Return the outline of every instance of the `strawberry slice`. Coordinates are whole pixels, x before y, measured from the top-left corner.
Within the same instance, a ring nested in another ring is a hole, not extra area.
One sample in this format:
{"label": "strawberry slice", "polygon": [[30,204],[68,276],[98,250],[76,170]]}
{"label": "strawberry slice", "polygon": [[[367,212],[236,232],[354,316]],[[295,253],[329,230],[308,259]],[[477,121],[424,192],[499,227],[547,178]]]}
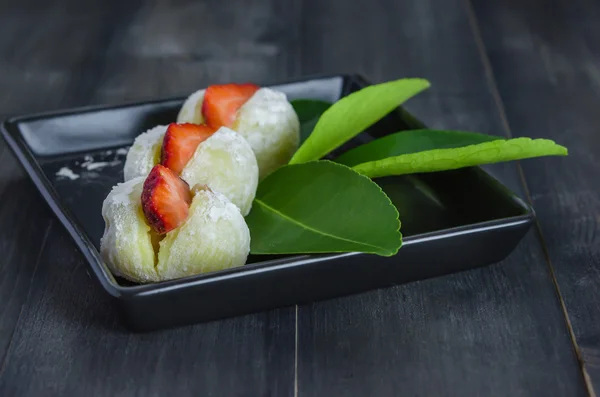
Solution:
{"label": "strawberry slice", "polygon": [[153,168],[145,180],[141,197],[141,201],[143,212],[150,226],[159,234],[164,234],[176,228],[185,222],[188,216],[190,206],[192,199],[192,195],[188,184],[169,169],[157,163]]}
{"label": "strawberry slice", "polygon": [[205,92],[202,107],[202,113],[206,124],[211,126],[216,129],[222,126],[231,127],[235,120],[238,109],[261,87],[247,82],[246,84],[234,84],[212,85],[207,88]]}
{"label": "strawberry slice", "polygon": [[169,168],[178,175],[182,172],[187,163],[192,157],[198,145],[212,135],[216,130],[206,125],[200,125],[188,123],[170,123],[163,139],[161,158],[161,164]]}

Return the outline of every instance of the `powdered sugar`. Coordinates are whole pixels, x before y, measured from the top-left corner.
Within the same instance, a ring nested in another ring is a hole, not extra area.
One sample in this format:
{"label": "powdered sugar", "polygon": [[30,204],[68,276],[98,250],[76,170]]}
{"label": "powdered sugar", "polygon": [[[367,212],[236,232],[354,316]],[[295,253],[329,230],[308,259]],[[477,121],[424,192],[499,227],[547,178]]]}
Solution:
{"label": "powdered sugar", "polygon": [[79,178],[80,177],[79,175],[74,173],[70,168],[66,167],[59,168],[61,169],[54,174],[59,177],[63,177],[67,178],[71,180],[75,180]]}
{"label": "powdered sugar", "polygon": [[177,122],[180,123],[186,122],[200,124],[203,122],[203,118],[201,110],[201,106],[203,101],[205,89],[200,89],[189,96],[184,103],[181,108],[178,114],[177,118]]}
{"label": "powdered sugar", "polygon": [[110,179],[112,177],[106,175],[113,175],[114,170],[105,175],[95,171],[109,167],[116,167],[121,168],[124,161],[124,156],[127,152],[127,148],[121,148],[117,150],[111,149],[100,151],[90,154],[86,154],[83,158],[75,159],[71,159],[57,164],[57,168],[60,166],[59,170],[55,172],[55,176],[62,181],[68,180],[73,181],[78,180],[77,183],[83,185],[89,182],[95,181],[100,178],[107,177]]}
{"label": "powdered sugar", "polygon": [[239,207],[244,216],[249,212],[255,195],[258,182],[258,168],[255,156],[249,144],[241,135],[226,127],[221,127],[216,133],[198,146],[192,158],[181,173],[181,177],[191,186],[198,184],[207,185],[214,191],[222,194]]}
{"label": "powdered sugar", "polygon": [[137,136],[132,146],[128,151],[124,167],[124,177],[125,181],[129,180],[138,176],[146,176],[155,164],[155,158],[159,149],[167,129],[167,125],[159,125]]}
{"label": "powdered sugar", "polygon": [[240,108],[240,112],[243,112],[245,108],[251,110],[254,114],[254,118],[258,123],[260,125],[270,125],[281,121],[281,114],[286,114],[289,110],[290,105],[285,94],[285,93],[268,88],[261,88]]}
{"label": "powdered sugar", "polygon": [[144,177],[138,177],[126,182],[115,185],[103,203],[102,214],[105,221],[105,228],[101,243],[101,254],[112,272],[137,282],[159,281],[155,268],[155,254],[151,239],[150,228],[145,221],[142,214],[140,198],[143,187]]}
{"label": "powdered sugar", "polygon": [[[91,160],[90,160],[83,162],[80,166],[85,169],[89,171],[90,171],[102,168],[109,166],[113,166],[121,164],[121,160],[116,160],[109,162],[95,162]],[[85,156],[88,157],[90,156]]]}
{"label": "powdered sugar", "polygon": [[156,142],[158,138],[162,138],[167,130],[167,125],[158,125],[137,136],[134,142],[134,145],[138,146],[145,149],[149,149],[153,147]]}
{"label": "powdered sugar", "polygon": [[213,202],[209,202],[208,211],[208,217],[211,222],[217,222],[223,219],[232,219],[232,215],[240,212],[239,208],[234,205],[228,200],[226,196],[220,193],[215,191],[210,199]]}
{"label": "powdered sugar", "polygon": [[299,146],[300,134],[300,125],[298,117],[284,93],[267,88],[261,88],[239,109],[235,126],[236,131],[246,139],[254,151],[260,171],[260,179],[262,179],[277,168],[287,163]]}
{"label": "powdered sugar", "polygon": [[112,187],[111,191],[104,201],[114,205],[132,205],[131,203],[130,196],[138,186],[138,185],[142,184],[145,179],[144,177],[137,177],[126,182],[120,183]]}
{"label": "powdered sugar", "polygon": [[157,272],[161,278],[168,279],[244,265],[249,251],[250,237],[249,230],[238,208],[234,205],[223,195],[210,189],[198,189],[193,199],[188,219],[177,231],[169,232],[160,244],[159,257]]}

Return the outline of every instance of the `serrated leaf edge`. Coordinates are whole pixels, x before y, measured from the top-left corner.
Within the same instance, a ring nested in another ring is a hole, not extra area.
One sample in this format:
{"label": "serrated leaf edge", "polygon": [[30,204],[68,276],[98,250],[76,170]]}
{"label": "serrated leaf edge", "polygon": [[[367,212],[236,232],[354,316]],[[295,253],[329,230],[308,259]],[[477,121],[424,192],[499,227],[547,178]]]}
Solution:
{"label": "serrated leaf edge", "polygon": [[[372,184],[381,192],[395,212],[395,219],[399,227],[394,231],[398,234],[399,244],[395,250],[384,253],[374,253],[377,255],[388,257],[396,255],[402,245],[401,222],[399,212],[398,210],[389,197],[381,188],[381,187],[370,178],[345,165],[328,160],[314,160],[306,163],[290,164],[283,167],[289,167],[300,166],[307,164],[321,162],[326,162],[338,167],[345,168],[368,180]],[[353,240],[342,238],[318,231],[295,220],[268,205],[259,199],[255,198],[254,201],[260,205],[280,215],[296,224],[326,236],[335,238],[339,240],[360,244],[380,249],[383,251],[386,248],[359,242]],[[303,250],[300,252],[293,252],[285,251],[289,254],[306,253],[326,253],[322,251],[313,251]],[[333,253],[341,253],[349,251],[330,250],[326,252]],[[253,251],[252,254],[266,254],[268,253],[257,251]]]}

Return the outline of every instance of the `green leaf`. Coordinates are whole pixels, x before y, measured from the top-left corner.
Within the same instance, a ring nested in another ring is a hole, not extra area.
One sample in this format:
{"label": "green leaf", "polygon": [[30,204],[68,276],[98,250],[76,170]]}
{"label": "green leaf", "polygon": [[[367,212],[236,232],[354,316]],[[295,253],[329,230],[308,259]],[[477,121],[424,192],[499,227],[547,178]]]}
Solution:
{"label": "green leaf", "polygon": [[319,159],[357,135],[389,113],[407,100],[430,86],[427,80],[415,78],[408,78],[369,86],[340,99],[325,111],[319,119],[313,131],[292,157],[289,164],[297,164]]}
{"label": "green leaf", "polygon": [[317,161],[300,164],[283,166],[265,178],[259,185],[252,210],[246,219],[251,235],[251,254],[277,254],[363,252],[387,256],[396,254],[401,245],[400,223],[397,209],[377,184],[347,167],[330,161]]}
{"label": "green leaf", "polygon": [[352,167],[358,172],[372,178],[385,176],[448,170],[478,165],[545,156],[565,156],[569,153],[566,148],[546,139],[517,138],[509,139],[475,133],[452,131],[420,130],[413,130],[396,133],[376,140],[352,150],[339,157],[336,161]]}
{"label": "green leaf", "polygon": [[445,149],[456,148],[505,138],[502,137],[468,132],[440,130],[420,129],[418,130],[409,130],[391,134],[362,145],[339,156],[335,161],[348,166],[354,166],[363,163],[401,155],[426,151],[436,149]]}
{"label": "green leaf", "polygon": [[313,130],[320,117],[331,105],[331,103],[319,100],[301,99],[290,101],[300,121],[300,142],[302,143],[306,140]]}

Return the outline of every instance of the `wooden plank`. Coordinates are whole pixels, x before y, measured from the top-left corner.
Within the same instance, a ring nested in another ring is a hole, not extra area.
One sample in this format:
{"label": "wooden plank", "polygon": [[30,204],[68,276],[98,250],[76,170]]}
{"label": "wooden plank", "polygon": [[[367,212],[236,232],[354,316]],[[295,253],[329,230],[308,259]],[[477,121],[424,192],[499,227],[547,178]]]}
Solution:
{"label": "wooden plank", "polygon": [[[0,179],[0,222],[3,226],[0,230],[0,249],[3,259],[0,263],[0,316],[0,364],[3,361],[13,335],[14,329],[29,291],[30,283],[36,268],[40,262],[40,253],[45,244],[52,221],[51,215],[45,206],[40,206],[40,198],[32,183],[23,179],[23,175],[7,152],[3,151],[0,155],[0,162],[7,165]],[[14,173],[20,179],[12,180],[10,173]]]}
{"label": "wooden plank", "polygon": [[[262,313],[211,323],[142,335],[129,333],[120,326],[107,298],[98,286],[64,230],[49,214],[45,204],[22,173],[9,175],[18,165],[3,147],[0,157],[9,164],[0,171],[0,225],[0,246],[7,249],[8,261],[3,263],[0,278],[0,298],[6,303],[0,310],[0,352],[8,351],[0,369],[0,395],[92,395],[96,396],[137,395],[143,396],[178,395],[288,396],[293,394],[295,331],[295,312],[293,308]],[[275,1],[252,1],[242,8],[230,7],[227,3],[146,1],[120,2],[59,0],[50,4],[36,1],[0,2],[0,59],[11,75],[0,75],[0,90],[22,94],[13,96],[14,102],[1,98],[2,110],[10,114],[98,103],[115,103],[187,93],[211,82],[243,79],[264,80],[286,75],[289,67],[288,56],[296,56],[294,47],[283,55],[282,46],[287,45],[286,26],[294,23],[294,9],[283,7]],[[18,46],[9,38],[20,37]],[[18,225],[15,230],[5,225]],[[240,36],[244,45],[237,45]]]}
{"label": "wooden plank", "polygon": [[477,18],[476,22],[482,34],[485,50],[496,78],[496,86],[507,117],[507,124],[513,135],[550,138],[568,147],[570,154],[568,158],[558,160],[524,161],[522,165],[532,202],[537,212],[540,226],[585,369],[597,393],[600,389],[600,265],[600,237],[596,234],[600,221],[600,188],[597,171],[600,160],[600,137],[598,133],[600,96],[600,3],[585,0],[569,1],[554,0],[549,2],[521,1],[474,1],[473,5]]}
{"label": "wooden plank", "polygon": [[297,60],[296,33],[293,27],[299,15],[297,2],[282,2],[275,0],[246,0],[243,7],[235,7],[208,1],[182,1],[175,4],[159,1],[146,1],[144,6],[133,16],[128,26],[106,49],[106,66],[99,79],[93,101],[100,103],[119,103],[160,97],[186,95],[209,84],[250,81],[259,83],[278,81],[293,75]]}
{"label": "wooden plank", "polygon": [[[75,24],[78,14],[67,20],[56,19],[58,12],[49,5],[44,10],[44,5],[29,1],[22,1],[18,6],[4,2],[0,4],[0,70],[0,91],[6,94],[0,96],[0,116],[2,120],[18,113],[57,109],[62,106],[70,106],[69,97],[70,67],[81,62],[85,56],[84,47],[94,33],[90,31],[65,37],[64,32],[78,28]],[[10,152],[4,141],[0,139],[0,203],[0,250],[4,258],[0,265],[0,299],[3,303],[0,308],[0,363],[4,362],[5,353],[10,343],[14,329],[29,291],[29,287],[35,270],[43,261],[40,255],[54,218],[38,193]],[[55,46],[51,49],[42,42],[47,33],[61,40],[70,50],[62,52],[67,47]]]}
{"label": "wooden plank", "polygon": [[[586,390],[543,252],[535,234],[531,233],[508,259],[496,265],[446,277],[299,307],[298,396],[329,395],[359,396],[416,395],[572,396],[586,395]],[[503,125],[489,88],[466,12],[461,1],[371,2],[365,0],[353,2],[315,1],[305,2],[302,41],[302,71],[306,73],[344,71],[358,71],[376,82],[406,76],[426,77],[433,83],[429,92],[410,101],[407,107],[432,127],[466,129],[504,135]],[[514,163],[487,168],[516,191],[523,193]]]}
{"label": "wooden plank", "polygon": [[33,282],[29,298],[21,316],[0,380],[0,395],[7,396],[54,395],[58,396],[83,395],[103,396],[224,395],[240,396],[261,395],[283,396],[292,395],[294,355],[293,310],[284,309],[193,326],[144,334],[132,334],[121,326],[108,298],[100,288],[63,229],[57,225],[51,231]]}

